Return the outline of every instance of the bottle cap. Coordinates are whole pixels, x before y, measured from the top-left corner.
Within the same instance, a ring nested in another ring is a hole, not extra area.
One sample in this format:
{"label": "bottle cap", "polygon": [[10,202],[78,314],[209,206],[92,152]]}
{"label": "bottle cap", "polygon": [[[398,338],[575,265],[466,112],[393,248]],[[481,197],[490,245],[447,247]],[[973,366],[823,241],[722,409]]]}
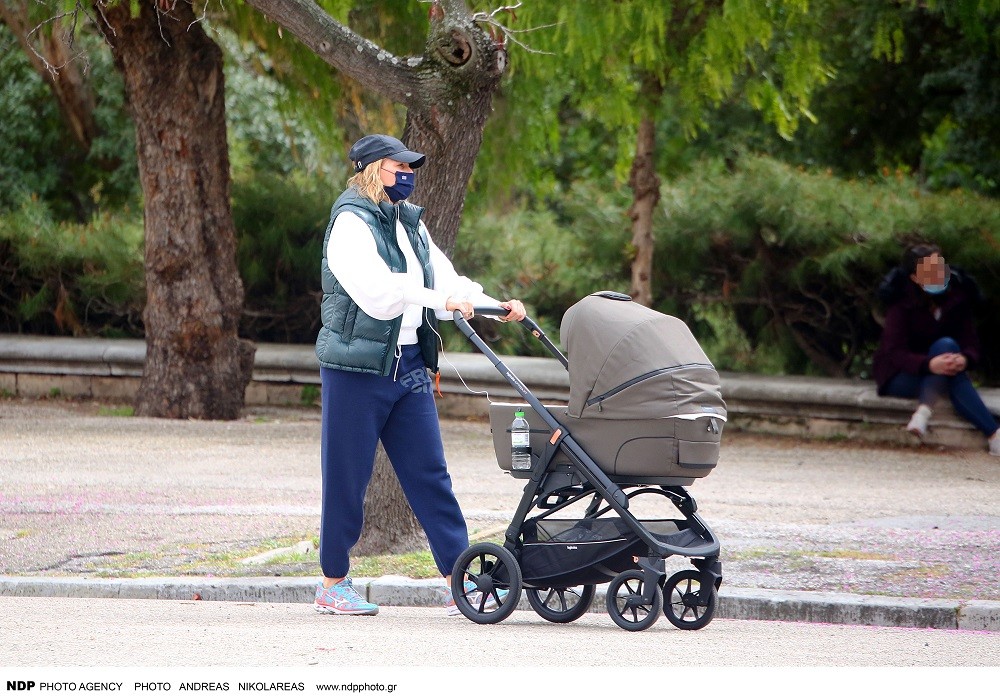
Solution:
{"label": "bottle cap", "polygon": [[524,412],[521,410],[517,410],[515,413],[515,417],[524,417]]}

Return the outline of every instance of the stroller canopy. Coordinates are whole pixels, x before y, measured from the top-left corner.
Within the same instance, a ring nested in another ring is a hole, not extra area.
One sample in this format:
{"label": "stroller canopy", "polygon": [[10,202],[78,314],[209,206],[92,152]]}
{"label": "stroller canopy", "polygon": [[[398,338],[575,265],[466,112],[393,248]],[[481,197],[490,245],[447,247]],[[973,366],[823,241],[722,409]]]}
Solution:
{"label": "stroller canopy", "polygon": [[572,418],[631,419],[688,418],[713,414],[725,420],[726,409],[717,372],[684,322],[631,301],[628,296],[600,291],[581,300],[566,311],[560,329],[560,337],[569,361],[570,398],[567,412]]}

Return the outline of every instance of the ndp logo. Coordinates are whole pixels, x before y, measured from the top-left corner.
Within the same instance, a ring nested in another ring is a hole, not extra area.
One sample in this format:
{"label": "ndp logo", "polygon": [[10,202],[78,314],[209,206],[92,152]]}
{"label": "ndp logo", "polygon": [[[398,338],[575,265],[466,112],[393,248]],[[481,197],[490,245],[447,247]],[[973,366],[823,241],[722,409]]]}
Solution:
{"label": "ndp logo", "polygon": [[36,686],[36,681],[7,681],[6,688],[8,691],[23,690],[33,690]]}

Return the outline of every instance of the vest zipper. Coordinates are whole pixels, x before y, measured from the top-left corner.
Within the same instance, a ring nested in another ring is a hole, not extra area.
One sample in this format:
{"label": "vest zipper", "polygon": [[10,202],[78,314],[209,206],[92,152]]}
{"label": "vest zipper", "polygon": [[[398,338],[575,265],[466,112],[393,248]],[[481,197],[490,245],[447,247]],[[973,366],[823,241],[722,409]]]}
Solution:
{"label": "vest zipper", "polygon": [[397,380],[399,367],[401,358],[401,345],[397,344],[394,352],[395,364],[395,368],[393,376],[394,383]]}

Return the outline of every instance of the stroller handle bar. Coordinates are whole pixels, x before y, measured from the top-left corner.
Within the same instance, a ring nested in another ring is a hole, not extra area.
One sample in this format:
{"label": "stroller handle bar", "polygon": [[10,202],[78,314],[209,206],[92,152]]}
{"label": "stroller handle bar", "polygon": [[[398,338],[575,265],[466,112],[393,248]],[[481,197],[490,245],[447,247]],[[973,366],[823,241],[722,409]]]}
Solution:
{"label": "stroller handle bar", "polygon": [[[568,360],[558,347],[553,344],[534,320],[526,316],[519,323],[523,326],[545,346],[554,357],[560,361],[564,368],[568,369]],[[456,325],[476,347],[489,356],[493,354],[484,350],[480,345],[481,341],[475,331],[464,317],[460,311],[455,311],[453,317]],[[508,309],[501,307],[474,307],[474,314],[477,315],[493,317],[501,319],[510,313]]]}

